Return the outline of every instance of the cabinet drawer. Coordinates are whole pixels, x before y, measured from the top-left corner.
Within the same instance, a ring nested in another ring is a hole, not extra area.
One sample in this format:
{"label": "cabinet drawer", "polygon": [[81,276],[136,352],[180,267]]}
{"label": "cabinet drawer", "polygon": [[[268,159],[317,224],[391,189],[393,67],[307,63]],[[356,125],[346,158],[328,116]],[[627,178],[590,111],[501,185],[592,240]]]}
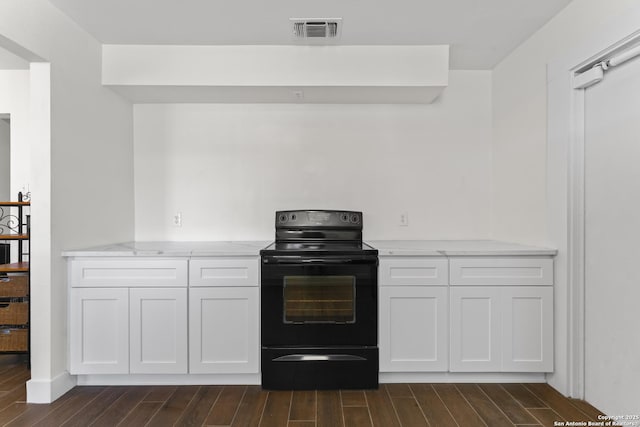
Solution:
{"label": "cabinet drawer", "polygon": [[448,262],[447,258],[428,257],[381,257],[379,268],[381,286],[398,285],[448,285]]}
{"label": "cabinet drawer", "polygon": [[187,287],[187,259],[121,259],[76,259],[71,261],[70,265],[71,287]]}
{"label": "cabinet drawer", "polygon": [[28,275],[11,275],[9,276],[0,278],[0,297],[23,297],[28,295]]}
{"label": "cabinet drawer", "polygon": [[479,258],[471,257],[467,258],[453,258],[449,259],[450,273],[450,285],[457,285],[549,285],[553,285],[553,260],[549,258],[515,257],[493,258],[484,257]]}
{"label": "cabinet drawer", "polygon": [[191,259],[189,265],[189,285],[193,287],[206,286],[259,286],[259,280],[258,276],[259,266],[259,261],[258,257],[217,257],[219,258]]}

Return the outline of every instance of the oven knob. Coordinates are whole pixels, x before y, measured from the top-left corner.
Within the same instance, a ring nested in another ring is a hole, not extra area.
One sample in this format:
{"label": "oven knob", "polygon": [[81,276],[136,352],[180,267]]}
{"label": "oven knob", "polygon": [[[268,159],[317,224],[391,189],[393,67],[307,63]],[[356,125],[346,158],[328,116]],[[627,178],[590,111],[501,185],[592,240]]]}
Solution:
{"label": "oven knob", "polygon": [[341,213],[340,216],[340,220],[343,222],[349,222],[349,215],[346,213]]}
{"label": "oven knob", "polygon": [[296,214],[291,214],[289,219],[291,220],[289,221],[295,221],[296,219]]}
{"label": "oven knob", "polygon": [[358,224],[360,222],[360,218],[358,214],[352,214],[350,218],[350,222],[356,224]]}
{"label": "oven knob", "polygon": [[279,215],[278,220],[279,223],[286,223],[288,220],[288,215],[283,213]]}

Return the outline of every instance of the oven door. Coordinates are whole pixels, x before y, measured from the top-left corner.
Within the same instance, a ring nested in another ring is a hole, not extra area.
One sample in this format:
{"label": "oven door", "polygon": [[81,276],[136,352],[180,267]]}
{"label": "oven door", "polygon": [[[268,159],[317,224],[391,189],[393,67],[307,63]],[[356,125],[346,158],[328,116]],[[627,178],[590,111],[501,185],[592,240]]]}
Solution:
{"label": "oven door", "polygon": [[322,257],[311,258],[307,257],[275,256],[269,257],[263,256],[261,283],[261,322],[263,347],[300,346],[359,346],[377,346],[377,257],[366,256]]}

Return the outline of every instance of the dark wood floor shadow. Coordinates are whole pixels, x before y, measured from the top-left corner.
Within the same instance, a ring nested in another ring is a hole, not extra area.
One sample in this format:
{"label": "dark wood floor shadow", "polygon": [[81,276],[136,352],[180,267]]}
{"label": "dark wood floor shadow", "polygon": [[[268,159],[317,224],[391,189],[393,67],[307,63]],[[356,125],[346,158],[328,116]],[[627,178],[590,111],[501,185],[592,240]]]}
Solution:
{"label": "dark wood floor shadow", "polygon": [[597,421],[601,412],[584,401],[566,398],[547,384],[382,384],[378,390],[291,391],[265,391],[259,386],[88,386],[76,387],[51,404],[26,404],[26,381],[30,378],[26,362],[17,356],[0,355],[0,426],[84,427],[93,426],[154,426],[307,427],[416,427],[420,426],[447,427],[553,426],[556,421],[588,422]]}

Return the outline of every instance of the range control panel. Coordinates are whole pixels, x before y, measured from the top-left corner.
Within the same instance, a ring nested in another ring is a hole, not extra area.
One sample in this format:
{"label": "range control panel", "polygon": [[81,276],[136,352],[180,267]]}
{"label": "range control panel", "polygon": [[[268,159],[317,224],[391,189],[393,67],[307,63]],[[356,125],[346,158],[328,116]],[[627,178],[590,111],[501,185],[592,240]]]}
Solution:
{"label": "range control panel", "polygon": [[362,229],[362,212],[352,211],[316,210],[297,210],[293,211],[276,211],[275,228],[355,228]]}

